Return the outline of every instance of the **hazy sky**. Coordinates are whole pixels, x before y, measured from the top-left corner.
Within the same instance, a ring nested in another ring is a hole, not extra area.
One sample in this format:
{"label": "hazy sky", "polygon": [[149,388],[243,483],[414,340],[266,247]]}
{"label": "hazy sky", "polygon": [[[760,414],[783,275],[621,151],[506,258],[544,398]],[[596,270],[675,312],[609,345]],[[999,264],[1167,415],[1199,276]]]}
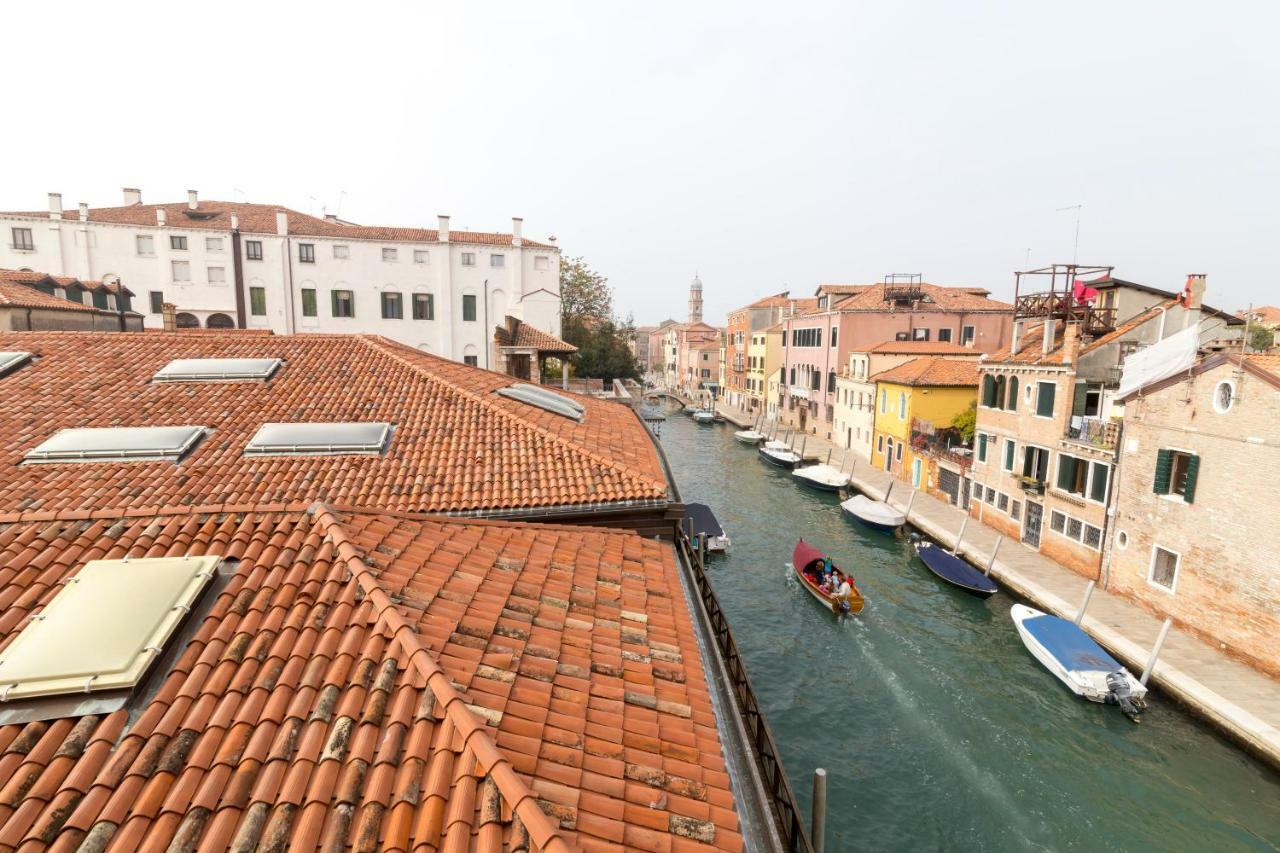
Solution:
{"label": "hazy sky", "polygon": [[360,223],[434,226],[436,213],[451,213],[455,227],[504,231],[521,214],[529,237],[556,235],[565,255],[583,255],[616,286],[615,307],[642,322],[684,316],[688,282],[697,270],[705,284],[707,319],[721,323],[727,310],[781,289],[807,295],[821,282],[872,282],[892,272],[918,272],[935,283],[981,285],[1007,297],[1017,268],[1072,259],[1076,212],[1056,209],[1082,203],[1079,261],[1117,266],[1117,275],[1176,290],[1188,272],[1208,273],[1208,301],[1223,309],[1280,301],[1280,5],[1274,2],[882,3],[714,3],[217,4],[23,3],[6,9],[6,89],[0,209],[42,209],[47,191],[61,191],[66,203],[119,204],[121,186],[140,186],[145,201],[179,201],[189,186],[205,197],[279,203],[319,214],[322,205]]}

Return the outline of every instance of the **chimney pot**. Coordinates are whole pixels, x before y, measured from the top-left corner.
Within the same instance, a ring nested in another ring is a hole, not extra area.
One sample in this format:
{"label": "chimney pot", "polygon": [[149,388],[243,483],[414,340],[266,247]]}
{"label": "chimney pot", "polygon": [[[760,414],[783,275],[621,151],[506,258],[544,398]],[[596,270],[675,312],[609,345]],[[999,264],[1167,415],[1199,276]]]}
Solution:
{"label": "chimney pot", "polygon": [[126,206],[141,204],[141,192],[139,188],[122,188],[123,202]]}
{"label": "chimney pot", "polygon": [[1201,309],[1206,285],[1206,274],[1189,274],[1184,291],[1184,305],[1188,310],[1197,311]]}
{"label": "chimney pot", "polygon": [[62,198],[61,193],[53,192],[48,194],[49,208],[49,219],[58,219],[62,218]]}
{"label": "chimney pot", "polygon": [[165,226],[167,214],[165,209],[162,207],[157,207],[156,210],[157,224],[160,226]]}
{"label": "chimney pot", "polygon": [[287,213],[283,211],[276,211],[276,222],[277,234],[281,236],[287,236],[288,232],[288,220]]}
{"label": "chimney pot", "polygon": [[187,206],[189,210],[196,210],[198,205],[198,194],[196,190],[192,189],[187,189]]}
{"label": "chimney pot", "polygon": [[446,243],[450,241],[450,215],[438,215],[438,241],[442,243]]}
{"label": "chimney pot", "polygon": [[163,331],[170,332],[176,331],[176,304],[169,302],[162,302],[162,319]]}
{"label": "chimney pot", "polygon": [[89,207],[87,203],[81,202],[79,205],[79,216],[81,221],[88,221],[89,217]]}
{"label": "chimney pot", "polygon": [[232,213],[230,217],[231,226],[232,230],[239,230],[239,219],[238,214]]}
{"label": "chimney pot", "polygon": [[522,227],[523,221],[522,217],[513,217],[512,222],[512,245],[517,247],[522,245]]}

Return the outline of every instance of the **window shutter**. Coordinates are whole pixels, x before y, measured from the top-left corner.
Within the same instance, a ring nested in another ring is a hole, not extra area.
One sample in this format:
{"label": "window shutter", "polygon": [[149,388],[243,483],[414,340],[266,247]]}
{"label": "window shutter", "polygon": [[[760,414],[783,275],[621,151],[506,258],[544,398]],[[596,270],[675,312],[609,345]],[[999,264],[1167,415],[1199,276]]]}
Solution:
{"label": "window shutter", "polygon": [[1019,386],[1018,380],[1016,376],[1009,377],[1008,391],[1008,395],[1006,408],[1010,411],[1017,411],[1017,398]]}
{"label": "window shutter", "polygon": [[987,454],[987,434],[978,434],[978,462],[985,462]]}
{"label": "window shutter", "polygon": [[1070,491],[1075,481],[1077,460],[1073,457],[1060,453],[1057,486],[1065,491]]}
{"label": "window shutter", "polygon": [[1083,416],[1085,411],[1088,388],[1086,383],[1077,381],[1074,387],[1073,405],[1071,414],[1074,416]]}
{"label": "window shutter", "polygon": [[1169,494],[1170,486],[1172,467],[1172,451],[1161,449],[1158,453],[1156,464],[1153,491],[1157,494]]}
{"label": "window shutter", "polygon": [[1184,494],[1183,496],[1186,503],[1193,503],[1199,464],[1199,455],[1191,455],[1188,459]]}
{"label": "window shutter", "polygon": [[1054,409],[1054,405],[1056,388],[1056,383],[1039,383],[1037,398],[1037,403],[1036,414],[1040,416],[1052,417]]}

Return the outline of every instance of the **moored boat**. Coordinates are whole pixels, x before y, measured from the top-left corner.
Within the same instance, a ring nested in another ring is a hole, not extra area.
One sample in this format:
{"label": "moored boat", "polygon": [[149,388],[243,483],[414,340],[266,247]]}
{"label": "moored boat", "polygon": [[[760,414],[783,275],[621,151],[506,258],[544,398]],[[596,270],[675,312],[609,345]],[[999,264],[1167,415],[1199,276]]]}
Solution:
{"label": "moored boat", "polygon": [[752,429],[736,431],[734,434],[735,439],[742,443],[752,445],[758,445],[765,438],[764,434]]}
{"label": "moored boat", "polygon": [[1000,588],[994,581],[956,555],[950,553],[926,541],[916,539],[913,544],[918,555],[926,567],[936,576],[946,582],[981,598],[988,598]]}
{"label": "moored boat", "polygon": [[800,455],[786,446],[772,446],[775,442],[768,442],[758,450],[761,458],[770,464],[789,469],[794,468],[801,460]]}
{"label": "moored boat", "polygon": [[829,464],[817,464],[794,469],[792,475],[797,481],[811,488],[828,492],[836,492],[849,485],[850,477]]}
{"label": "moored boat", "polygon": [[851,592],[845,597],[836,596],[824,591],[814,579],[830,564],[830,568],[839,571],[820,550],[799,539],[793,550],[792,568],[797,580],[807,592],[835,614],[856,614],[862,611],[865,601],[852,576],[841,573],[850,583]]}
{"label": "moored boat", "polygon": [[1141,713],[1146,707],[1146,688],[1082,629],[1074,623],[1021,604],[1013,604],[1010,613],[1021,639],[1033,656],[1075,694],[1095,702],[1118,705],[1129,719],[1139,723]]}
{"label": "moored boat", "polygon": [[692,413],[692,417],[695,422],[702,424],[712,424],[715,420],[715,413],[707,409],[701,409]]}
{"label": "moored boat", "polygon": [[[685,505],[685,516],[691,520],[695,537],[701,537],[705,538],[707,550],[714,553],[727,553],[731,547],[731,541],[712,511],[706,504],[698,503],[690,503]],[[695,538],[695,548],[698,543]]]}
{"label": "moored boat", "polygon": [[905,514],[893,508],[886,502],[871,499],[864,495],[858,494],[840,504],[842,510],[862,523],[881,532],[892,533],[907,521]]}
{"label": "moored boat", "polygon": [[685,405],[682,409],[684,413],[692,415],[694,413],[700,410],[700,407],[694,404]]}

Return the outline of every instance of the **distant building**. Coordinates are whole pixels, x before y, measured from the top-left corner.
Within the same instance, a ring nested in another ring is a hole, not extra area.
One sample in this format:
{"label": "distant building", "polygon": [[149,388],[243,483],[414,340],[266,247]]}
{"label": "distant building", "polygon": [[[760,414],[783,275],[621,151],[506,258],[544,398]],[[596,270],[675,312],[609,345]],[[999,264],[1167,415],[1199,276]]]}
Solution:
{"label": "distant building", "polygon": [[119,283],[107,284],[101,281],[82,281],[75,278],[25,270],[0,269],[0,331],[138,331],[142,329],[143,317],[131,309],[132,292]]}
{"label": "distant building", "polygon": [[[753,368],[749,351],[753,337],[760,337],[759,345],[763,345],[763,331],[783,319],[816,307],[817,298],[792,298],[785,292],[763,298],[729,313],[726,331],[724,397],[729,404],[750,412],[761,410],[764,405],[765,394],[763,378],[763,361]],[[754,368],[757,375],[750,376]]]}
{"label": "distant building", "polygon": [[[495,328],[493,343],[494,351],[491,361],[494,370],[537,384],[548,382],[558,382],[562,388],[568,389],[568,357],[579,351],[577,347],[514,317],[507,316],[503,325]],[[543,377],[543,363],[548,357],[559,361],[560,376]]]}
{"label": "distant building", "polygon": [[25,268],[110,283],[125,281],[140,294],[146,328],[162,328],[164,303],[174,304],[183,327],[269,329],[279,334],[334,332],[379,334],[436,355],[490,367],[489,330],[509,314],[555,335],[560,335],[559,247],[522,237],[522,220],[513,217],[511,234],[452,230],[448,216],[439,216],[437,229],[362,226],[331,216],[315,217],[277,205],[201,200],[193,189],[185,202],[143,205],[139,189],[124,189],[122,206],[64,211],[60,193],[49,193],[48,211],[0,213],[0,267]]}
{"label": "distant building", "polygon": [[1273,675],[1280,675],[1280,539],[1275,535],[1280,503],[1274,484],[1280,480],[1280,356],[1219,353],[1203,357],[1188,371],[1180,372],[1123,398],[1124,428],[1117,485],[1116,513],[1102,585],[1132,598],[1158,617],[1171,616],[1181,628],[1243,657]]}

